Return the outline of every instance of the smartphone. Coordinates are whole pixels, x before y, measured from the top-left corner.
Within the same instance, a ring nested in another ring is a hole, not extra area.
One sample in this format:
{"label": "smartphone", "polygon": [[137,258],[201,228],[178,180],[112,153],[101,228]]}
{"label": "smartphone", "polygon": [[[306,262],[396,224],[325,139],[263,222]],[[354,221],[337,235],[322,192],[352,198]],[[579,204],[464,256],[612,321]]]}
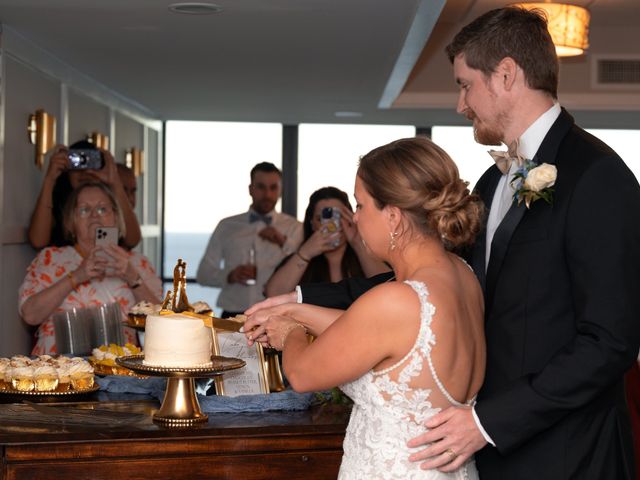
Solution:
{"label": "smartphone", "polygon": [[68,153],[69,167],[71,169],[94,169],[98,170],[103,168],[104,164],[104,160],[101,151],[96,149],[69,149]]}
{"label": "smartphone", "polygon": [[95,242],[96,246],[116,245],[118,244],[119,234],[117,227],[106,227],[102,226],[97,228],[95,234]]}
{"label": "smartphone", "polygon": [[[119,232],[117,227],[105,227],[103,226],[96,229],[95,238],[95,242],[96,246],[118,245]],[[112,258],[109,254],[104,251],[98,251],[96,255],[105,259],[108,260]],[[105,275],[108,277],[113,276],[115,272],[113,268],[109,267],[105,270]]]}
{"label": "smartphone", "polygon": [[[321,212],[321,220],[322,228],[326,230],[330,234],[340,230],[341,229],[340,222],[340,211],[334,208],[330,207],[324,207]],[[340,243],[340,239],[338,238],[334,241],[333,246],[337,247]]]}

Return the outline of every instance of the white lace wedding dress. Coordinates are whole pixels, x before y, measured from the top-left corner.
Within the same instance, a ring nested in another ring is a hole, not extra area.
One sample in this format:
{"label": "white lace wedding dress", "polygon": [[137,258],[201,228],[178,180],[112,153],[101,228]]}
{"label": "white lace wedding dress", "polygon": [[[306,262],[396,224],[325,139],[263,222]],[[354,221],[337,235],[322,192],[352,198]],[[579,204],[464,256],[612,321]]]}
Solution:
{"label": "white lace wedding dress", "polygon": [[[340,387],[354,402],[344,442],[344,453],[339,475],[341,480],[362,479],[410,479],[433,480],[456,479],[477,479],[478,475],[473,460],[468,461],[454,473],[445,473],[434,470],[423,470],[419,468],[420,462],[409,462],[408,457],[412,453],[421,449],[410,449],[406,444],[408,440],[425,432],[424,422],[444,408],[450,405],[462,405],[451,397],[438,378],[431,360],[431,349],[437,343],[431,328],[431,321],[436,309],[428,300],[429,293],[423,282],[406,281],[419,295],[421,307],[421,326],[414,346],[402,360],[390,367],[377,372],[370,371],[363,376]],[[419,388],[428,385],[436,388]]]}

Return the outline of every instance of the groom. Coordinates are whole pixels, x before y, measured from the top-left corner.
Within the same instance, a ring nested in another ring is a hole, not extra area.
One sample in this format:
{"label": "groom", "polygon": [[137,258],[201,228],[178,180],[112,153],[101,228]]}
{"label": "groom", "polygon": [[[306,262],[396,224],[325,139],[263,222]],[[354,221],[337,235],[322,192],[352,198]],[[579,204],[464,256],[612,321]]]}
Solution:
{"label": "groom", "polygon": [[[558,61],[544,19],[535,13],[509,7],[488,12],[464,28],[447,49],[460,90],[457,110],[472,121],[478,143],[518,145],[517,156],[534,161],[523,166],[529,172],[537,165],[547,164],[531,174],[526,187],[513,178],[521,165],[506,161],[490,168],[475,187],[489,210],[486,230],[478,238],[470,261],[485,291],[485,328],[487,343],[486,379],[473,409],[450,407],[429,420],[426,433],[410,442],[420,450],[410,458],[428,468],[453,471],[475,453],[481,479],[632,479],[634,471],[629,421],[623,391],[623,373],[634,363],[640,344],[640,225],[636,218],[640,209],[640,187],[630,171],[610,148],[575,125],[571,116],[557,104]],[[344,308],[365,289],[389,278],[383,274],[371,279],[351,279],[338,284],[301,286],[302,299],[307,303]]]}
{"label": "groom", "polygon": [[[486,233],[477,239],[471,263],[485,291],[485,329],[487,344],[486,378],[474,409],[449,408],[426,422],[430,430],[410,443],[427,447],[412,456],[412,461],[426,460],[422,466],[451,472],[476,452],[477,467],[483,479],[544,479],[569,478],[592,479],[634,479],[630,427],[623,391],[623,374],[634,363],[640,342],[640,227],[637,220],[640,198],[637,181],[613,150],[575,125],[572,117],[557,104],[558,63],[545,20],[536,13],[509,7],[488,12],[462,29],[447,48],[460,91],[457,110],[471,120],[478,143],[518,145],[518,155],[536,163],[523,168],[534,178],[532,167],[545,164],[548,182],[529,186],[512,180],[519,167],[515,161],[501,170],[493,165],[478,182],[476,189],[489,209]],[[525,199],[529,195],[531,203],[513,201],[514,194]]]}

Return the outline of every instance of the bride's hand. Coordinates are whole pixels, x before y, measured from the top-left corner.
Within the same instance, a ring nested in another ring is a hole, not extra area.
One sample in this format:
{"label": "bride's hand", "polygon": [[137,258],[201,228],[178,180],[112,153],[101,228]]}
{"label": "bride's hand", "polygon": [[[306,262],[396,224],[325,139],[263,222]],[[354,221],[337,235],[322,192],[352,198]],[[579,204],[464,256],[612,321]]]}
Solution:
{"label": "bride's hand", "polygon": [[268,308],[263,308],[256,311],[248,317],[243,326],[241,332],[244,333],[249,346],[251,346],[256,342],[261,343],[265,347],[269,347],[268,342],[265,325],[272,316],[284,315],[286,309],[285,304],[281,304]]}
{"label": "bride's hand", "polygon": [[268,346],[282,352],[284,344],[288,335],[294,327],[300,324],[292,318],[284,315],[271,315],[268,320],[264,325],[266,331],[267,343]]}

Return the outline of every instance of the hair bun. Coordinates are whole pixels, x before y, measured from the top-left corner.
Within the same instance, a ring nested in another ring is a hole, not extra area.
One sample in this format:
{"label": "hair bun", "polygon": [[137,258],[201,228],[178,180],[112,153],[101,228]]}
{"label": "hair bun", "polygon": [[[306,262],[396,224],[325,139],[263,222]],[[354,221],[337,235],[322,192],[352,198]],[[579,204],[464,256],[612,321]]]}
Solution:
{"label": "hair bun", "polygon": [[449,248],[455,248],[473,243],[474,239],[481,230],[484,211],[484,207],[478,196],[470,194],[468,187],[468,183],[460,179],[456,179],[444,187],[437,196],[430,198],[423,204],[430,228],[440,236]]}
{"label": "hair bun", "polygon": [[469,194],[468,183],[460,179],[457,166],[445,151],[425,137],[417,137],[398,140],[372,150],[361,159],[358,174],[379,209],[389,204],[399,207],[409,218],[413,227],[425,234],[442,239],[446,248],[451,249],[472,243],[481,230],[484,214],[484,205],[478,196]]}

